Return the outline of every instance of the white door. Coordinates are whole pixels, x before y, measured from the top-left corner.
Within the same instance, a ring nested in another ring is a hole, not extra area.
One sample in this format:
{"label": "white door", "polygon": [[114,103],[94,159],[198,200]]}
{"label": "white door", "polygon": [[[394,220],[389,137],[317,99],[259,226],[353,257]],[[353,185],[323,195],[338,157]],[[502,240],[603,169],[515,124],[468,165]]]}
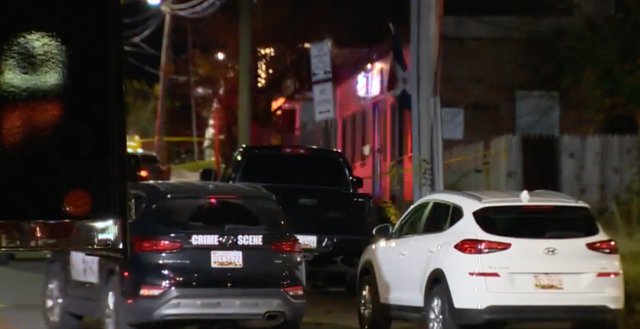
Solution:
{"label": "white door", "polygon": [[407,211],[394,230],[393,237],[384,249],[387,249],[386,253],[389,261],[382,264],[387,274],[389,291],[388,294],[389,298],[388,303],[395,305],[410,305],[405,286],[405,281],[413,270],[412,268],[406,268],[402,266],[406,263],[405,258],[409,253],[413,239],[419,235],[423,227],[423,220],[429,205],[427,201],[414,206]]}
{"label": "white door", "polygon": [[444,202],[432,201],[420,228],[420,233],[404,242],[403,248],[404,252],[402,267],[407,270],[406,276],[400,289],[403,296],[406,296],[408,305],[415,306],[423,306],[424,300],[423,294],[424,284],[436,261],[439,256],[442,245],[447,237],[442,233],[448,229],[449,221],[451,215],[452,205]]}

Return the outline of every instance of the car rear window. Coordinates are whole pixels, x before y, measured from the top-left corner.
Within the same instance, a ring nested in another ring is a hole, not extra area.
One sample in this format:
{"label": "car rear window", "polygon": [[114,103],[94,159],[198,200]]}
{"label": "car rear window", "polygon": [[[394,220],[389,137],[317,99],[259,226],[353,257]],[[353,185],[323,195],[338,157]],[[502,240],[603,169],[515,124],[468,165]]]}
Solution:
{"label": "car rear window", "polygon": [[141,156],[140,154],[141,163],[144,165],[154,165],[159,164],[159,159],[154,155],[142,154]]}
{"label": "car rear window", "polygon": [[347,188],[350,186],[348,175],[344,164],[340,158],[336,156],[314,155],[274,154],[252,154],[247,157],[245,161],[239,176],[239,181],[245,182],[280,185],[296,185],[322,187]]}
{"label": "car rear window", "polygon": [[480,228],[487,233],[498,236],[506,237],[536,239],[563,239],[589,237],[599,234],[599,228],[596,221],[589,208],[570,206],[496,206],[481,208],[473,213],[476,221]]}
{"label": "car rear window", "polygon": [[261,199],[238,199],[204,198],[176,198],[162,201],[154,205],[149,213],[155,222],[162,226],[177,230],[196,231],[219,230],[272,230],[279,229],[283,224],[283,215],[275,200]]}

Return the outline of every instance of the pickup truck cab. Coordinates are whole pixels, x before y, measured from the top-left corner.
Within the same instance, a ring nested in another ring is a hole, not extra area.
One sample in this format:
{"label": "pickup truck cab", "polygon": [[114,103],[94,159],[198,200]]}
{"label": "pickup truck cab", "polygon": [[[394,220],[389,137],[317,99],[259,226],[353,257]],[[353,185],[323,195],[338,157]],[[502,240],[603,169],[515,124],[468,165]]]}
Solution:
{"label": "pickup truck cab", "polygon": [[[361,254],[371,241],[372,229],[374,227],[372,199],[370,195],[357,192],[362,186],[362,179],[353,175],[350,164],[341,151],[310,147],[259,146],[244,146],[236,152],[221,174],[219,180],[226,183],[248,183],[260,186],[274,194],[286,216],[290,227],[303,245],[306,268],[307,285],[317,285],[328,288],[344,287],[349,291],[355,291],[356,270]],[[215,178],[211,171],[203,171],[200,179],[207,180]]]}

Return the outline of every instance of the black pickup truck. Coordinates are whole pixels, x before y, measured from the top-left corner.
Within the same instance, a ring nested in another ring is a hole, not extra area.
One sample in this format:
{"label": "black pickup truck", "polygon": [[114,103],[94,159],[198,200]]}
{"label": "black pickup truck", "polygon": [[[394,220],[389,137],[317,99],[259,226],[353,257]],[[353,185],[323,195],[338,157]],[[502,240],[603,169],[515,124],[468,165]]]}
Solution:
{"label": "black pickup truck", "polygon": [[328,288],[343,287],[352,292],[355,287],[355,275],[360,256],[371,240],[371,233],[374,226],[372,199],[370,195],[357,192],[362,186],[362,179],[353,175],[349,162],[340,151],[310,147],[254,146],[245,146],[237,151],[226,165],[219,178],[212,170],[201,171],[201,179],[208,180],[217,179],[222,182],[233,183],[250,183],[260,186],[274,194],[287,217],[291,228],[303,245],[306,264],[307,285]]}

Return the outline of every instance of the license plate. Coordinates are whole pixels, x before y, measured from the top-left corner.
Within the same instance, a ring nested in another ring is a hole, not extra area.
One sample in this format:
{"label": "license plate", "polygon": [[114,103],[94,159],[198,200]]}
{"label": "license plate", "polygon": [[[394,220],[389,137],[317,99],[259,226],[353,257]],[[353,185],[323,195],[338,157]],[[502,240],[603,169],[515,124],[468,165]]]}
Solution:
{"label": "license plate", "polygon": [[297,237],[301,244],[304,249],[312,249],[317,247],[317,238],[316,236],[312,236],[298,235]]}
{"label": "license plate", "polygon": [[211,251],[211,268],[243,268],[243,256],[241,251]]}
{"label": "license plate", "polygon": [[563,290],[563,281],[562,277],[558,276],[546,275],[534,275],[534,285],[535,289],[540,290]]}

